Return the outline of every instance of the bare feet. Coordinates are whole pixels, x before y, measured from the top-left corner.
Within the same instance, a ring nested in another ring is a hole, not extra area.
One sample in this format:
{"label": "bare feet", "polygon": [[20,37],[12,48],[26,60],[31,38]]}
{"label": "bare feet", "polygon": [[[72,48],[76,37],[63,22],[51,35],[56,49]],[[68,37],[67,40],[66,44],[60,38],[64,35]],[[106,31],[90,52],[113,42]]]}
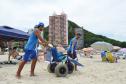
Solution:
{"label": "bare feet", "polygon": [[30,76],[32,77],[33,76],[37,76],[33,73],[31,73]]}
{"label": "bare feet", "polygon": [[17,74],[16,77],[18,79],[22,78],[20,77],[22,76]]}
{"label": "bare feet", "polygon": [[75,71],[78,71],[78,69],[75,69]]}

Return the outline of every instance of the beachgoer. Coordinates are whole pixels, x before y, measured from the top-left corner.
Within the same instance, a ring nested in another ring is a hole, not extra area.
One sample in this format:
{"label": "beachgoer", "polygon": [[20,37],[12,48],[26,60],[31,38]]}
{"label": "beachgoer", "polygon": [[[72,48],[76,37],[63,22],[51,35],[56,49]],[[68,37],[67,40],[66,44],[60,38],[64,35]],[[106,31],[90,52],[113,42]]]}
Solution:
{"label": "beachgoer", "polygon": [[44,27],[44,23],[38,23],[40,24],[36,25],[34,30],[31,34],[28,40],[26,45],[25,46],[25,50],[24,48],[25,52],[25,55],[24,53],[23,59],[19,65],[16,75],[17,78],[20,78],[21,76],[21,72],[24,66],[27,62],[28,60],[29,62],[29,58],[32,59],[31,67],[30,76],[34,76],[35,74],[34,75],[34,71],[36,64],[37,60],[37,56],[36,47],[38,43],[44,46],[48,45],[46,44],[48,43],[44,40],[43,39],[41,36],[41,31],[43,31]]}
{"label": "beachgoer", "polygon": [[13,60],[14,59],[20,60],[22,57],[21,55],[20,57],[18,50],[17,52],[17,47],[14,47],[9,54],[8,61],[9,63],[10,61],[11,56]]}
{"label": "beachgoer", "polygon": [[[81,34],[76,32],[75,33],[75,37],[71,39],[69,46],[69,49],[68,47],[67,52],[68,56],[69,56],[73,59],[78,60],[77,57],[76,51],[77,49],[77,42],[80,37],[81,37]],[[75,65],[75,70],[77,70],[77,65]]]}

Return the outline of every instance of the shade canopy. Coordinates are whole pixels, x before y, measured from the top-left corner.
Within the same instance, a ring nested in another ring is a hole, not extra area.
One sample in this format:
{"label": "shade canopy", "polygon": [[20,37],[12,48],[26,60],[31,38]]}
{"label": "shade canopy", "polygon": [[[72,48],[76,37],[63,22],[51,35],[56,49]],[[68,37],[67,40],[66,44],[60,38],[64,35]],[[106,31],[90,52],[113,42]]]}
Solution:
{"label": "shade canopy", "polygon": [[126,53],[126,48],[123,48],[118,51],[121,52]]}
{"label": "shade canopy", "polygon": [[87,47],[89,48],[83,48],[82,50],[86,52],[94,51],[93,50],[93,48],[91,47]]}
{"label": "shade canopy", "polygon": [[113,49],[113,45],[109,43],[105,42],[96,42],[94,43],[90,46],[94,49],[101,51],[106,50],[107,51],[111,51]]}
{"label": "shade canopy", "polygon": [[0,39],[9,41],[10,40],[27,40],[29,36],[26,32],[16,29],[6,26],[0,26]]}

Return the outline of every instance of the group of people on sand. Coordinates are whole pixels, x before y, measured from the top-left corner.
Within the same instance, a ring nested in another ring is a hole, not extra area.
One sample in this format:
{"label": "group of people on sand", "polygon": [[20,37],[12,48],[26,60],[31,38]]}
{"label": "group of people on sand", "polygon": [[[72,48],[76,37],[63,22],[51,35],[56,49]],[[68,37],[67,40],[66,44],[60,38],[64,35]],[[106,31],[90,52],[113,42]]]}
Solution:
{"label": "group of people on sand", "polygon": [[[24,66],[29,60],[29,57],[32,61],[31,66],[30,76],[35,76],[35,73],[34,72],[37,60],[37,55],[38,55],[36,51],[36,48],[39,42],[40,45],[47,46],[48,44],[48,42],[41,37],[41,33],[44,29],[44,23],[40,22],[39,24],[35,25],[34,30],[31,34],[25,46],[24,51],[25,52],[23,56],[22,55],[22,59],[20,63],[19,62],[19,66],[18,69],[16,73],[16,77],[19,78],[21,77],[21,72]],[[77,55],[76,52],[78,39],[79,39],[81,35],[80,33],[76,33],[75,31],[75,37],[71,39],[73,40],[70,41],[70,44],[67,50],[67,52],[68,56],[69,56],[74,59],[77,59]],[[76,67],[75,69],[77,69]]]}
{"label": "group of people on sand", "polygon": [[102,62],[108,62],[112,63],[116,62],[117,64],[117,59],[119,59],[115,56],[113,56],[115,55],[111,53],[113,52],[107,51],[102,51],[101,54]]}

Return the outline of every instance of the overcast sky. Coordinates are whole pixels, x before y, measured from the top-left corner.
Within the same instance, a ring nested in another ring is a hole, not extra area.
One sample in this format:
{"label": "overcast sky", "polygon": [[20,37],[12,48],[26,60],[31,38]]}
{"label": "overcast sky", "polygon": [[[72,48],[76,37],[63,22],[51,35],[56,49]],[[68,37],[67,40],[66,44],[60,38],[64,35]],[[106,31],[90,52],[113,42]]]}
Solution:
{"label": "overcast sky", "polygon": [[126,0],[0,0],[0,26],[5,25],[20,29],[21,30],[27,31],[29,28],[33,28],[35,24],[36,24],[39,22],[44,22],[46,26],[49,24],[49,16],[53,14],[55,10],[56,14],[60,14],[63,10],[67,15],[69,20],[71,20],[75,22],[80,26],[82,26],[86,29],[94,33],[104,35],[110,38],[111,38],[122,41],[126,41]]}

